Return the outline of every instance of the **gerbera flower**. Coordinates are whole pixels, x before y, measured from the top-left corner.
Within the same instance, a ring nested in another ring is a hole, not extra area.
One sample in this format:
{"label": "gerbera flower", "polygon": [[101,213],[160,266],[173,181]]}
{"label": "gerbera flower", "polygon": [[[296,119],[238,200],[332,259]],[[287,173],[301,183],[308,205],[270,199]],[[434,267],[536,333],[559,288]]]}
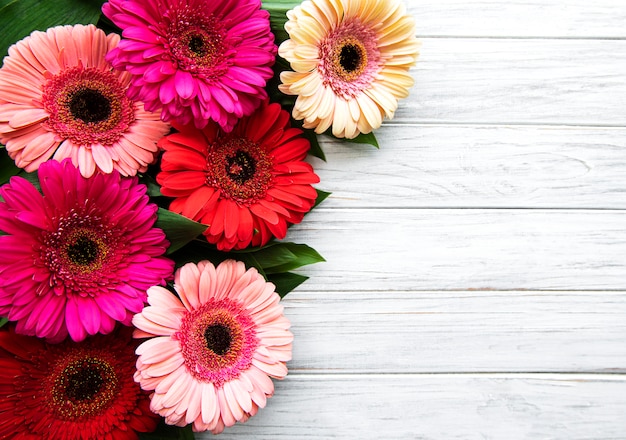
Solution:
{"label": "gerbera flower", "polygon": [[292,333],[288,330],[291,324],[282,314],[283,310],[273,284],[269,283],[253,268],[247,270],[242,262],[226,260],[215,268],[210,262],[188,263],[177,271],[175,278],[175,288],[181,300],[164,288],[156,286],[148,290],[148,306],[132,320],[137,329],[135,337],[153,337],[140,345],[137,350],[138,357],[135,378],[144,390],[154,390],[151,400],[151,409],[165,418],[166,423],[181,426],[192,423],[195,431],[211,430],[215,433],[255,415],[273,393],[274,387],[270,377],[281,379],[288,373],[285,362],[291,359]]}
{"label": "gerbera flower", "polygon": [[276,49],[267,11],[261,9],[261,2],[257,0],[111,0],[103,5],[103,13],[122,29],[124,39],[107,57],[116,68],[128,70],[132,75],[132,84],[129,90],[131,97],[144,101],[148,110],[157,111],[160,107],[163,120],[185,124],[194,123],[199,128],[204,127],[210,118],[228,132],[240,117],[251,114],[268,95],[264,89],[268,79],[273,76],[272,66],[275,59]]}
{"label": "gerbera flower", "polygon": [[161,139],[159,145],[165,150],[157,180],[164,195],[177,198],[169,205],[171,210],[209,226],[204,233],[208,241],[223,250],[242,249],[251,244],[257,246],[266,244],[272,236],[279,238],[285,238],[288,223],[299,223],[314,204],[317,194],[311,184],[320,181],[311,166],[303,161],[310,147],[301,130],[289,127],[289,114],[275,104],[265,104],[254,114],[239,121],[231,133],[225,133],[216,123],[210,123],[202,131],[190,126],[176,127],[181,131]]}
{"label": "gerbera flower", "polygon": [[115,169],[127,177],[146,170],[147,165],[154,162],[157,151],[156,141],[169,131],[169,126],[159,120],[159,115],[145,111],[142,104],[133,101],[125,96],[131,75],[114,71],[103,56],[118,44],[119,36],[115,34],[106,35],[94,25],[56,26],[44,32],[36,31],[9,48],[9,54],[0,70],[0,139],[17,166],[31,173],[52,156],[55,160],[70,158],[86,178],[98,171],[108,173]]}
{"label": "gerbera flower", "polygon": [[131,440],[139,438],[136,432],[152,432],[156,427],[159,418],[151,412],[149,406],[149,397],[133,380],[136,344],[132,339],[132,330],[125,328],[110,335],[92,337],[80,343],[66,341],[60,344],[49,344],[37,338],[15,334],[5,328],[0,331],[0,363],[2,370],[0,377],[0,439],[50,440]]}
{"label": "gerbera flower", "polygon": [[414,81],[408,73],[409,68],[417,61],[419,44],[415,36],[414,18],[405,14],[405,6],[398,0],[307,0],[287,13],[289,19],[284,26],[290,37],[279,46],[279,55],[289,61],[294,72],[281,72],[279,89],[287,95],[298,95],[293,111],[293,118],[304,121],[304,128],[314,128],[317,133],[322,133],[332,126],[333,136],[353,138],[360,133],[368,133],[381,126],[384,115],[392,119],[398,104],[398,99],[406,97]]}
{"label": "gerbera flower", "polygon": [[7,234],[0,237],[0,314],[17,323],[17,332],[59,341],[69,334],[77,342],[92,334],[112,332],[117,320],[129,326],[133,314],[141,310],[146,300],[146,289],[156,284],[162,284],[173,275],[173,262],[163,256],[168,243],[162,230],[153,227],[156,217],[157,205],[149,204],[145,186],[138,184],[137,178],[123,178],[115,171],[110,174],[98,174],[85,179],[67,158],[61,163],[52,160],[41,165],[38,174],[43,196],[26,179],[16,176],[0,189],[0,230]]}

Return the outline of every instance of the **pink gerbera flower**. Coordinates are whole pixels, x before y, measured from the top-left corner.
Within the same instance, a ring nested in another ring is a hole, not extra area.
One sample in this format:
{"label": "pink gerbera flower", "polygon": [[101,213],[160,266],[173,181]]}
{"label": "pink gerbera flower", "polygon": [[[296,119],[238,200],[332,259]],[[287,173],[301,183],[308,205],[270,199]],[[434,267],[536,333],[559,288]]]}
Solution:
{"label": "pink gerbera flower", "polygon": [[169,131],[169,126],[161,121],[158,115],[145,111],[142,104],[132,101],[126,95],[131,75],[114,71],[104,55],[118,44],[119,36],[115,34],[106,35],[94,25],[56,26],[44,32],[37,31],[9,48],[9,54],[0,70],[0,141],[19,167],[31,172],[51,157],[57,160],[70,158],[86,178],[98,171],[110,174],[114,168],[127,177],[145,171],[148,165],[155,161],[157,150],[156,141]]}
{"label": "pink gerbera flower", "polygon": [[7,234],[0,237],[0,314],[17,323],[16,332],[59,341],[69,334],[73,340],[80,341],[93,334],[111,332],[117,320],[129,326],[133,315],[143,308],[148,287],[164,283],[173,273],[173,262],[163,256],[168,244],[163,231],[154,227],[157,205],[149,204],[145,186],[138,184],[137,178],[121,178],[119,173],[99,174],[85,179],[67,158],[62,163],[49,161],[41,165],[38,173],[42,194],[26,179],[16,176],[0,189],[0,230]]}
{"label": "pink gerbera flower", "polygon": [[124,39],[107,57],[116,68],[128,70],[132,75],[132,84],[129,91],[131,97],[146,102],[146,108],[156,112],[160,107],[163,120],[185,124],[194,123],[200,129],[211,119],[229,132],[239,117],[251,114],[267,96],[264,86],[273,73],[271,67],[275,59],[276,49],[267,11],[261,9],[260,0],[111,0],[103,5],[103,13],[122,29]]}
{"label": "pink gerbera flower", "polygon": [[245,421],[266,404],[266,399],[273,394],[274,387],[270,377],[281,379],[288,373],[285,362],[291,359],[292,333],[288,330],[291,324],[285,317],[273,284],[269,283],[254,269],[246,269],[242,262],[227,260],[215,267],[209,262],[189,263],[177,271],[175,278],[175,288],[181,300],[164,288],[156,286],[148,290],[149,306],[134,317],[133,324],[138,328],[135,337],[153,337],[140,345],[137,350],[138,357],[135,378],[144,390],[154,390],[150,408],[165,418],[166,423],[181,426],[192,423],[194,431],[210,431],[217,433],[239,421]]}

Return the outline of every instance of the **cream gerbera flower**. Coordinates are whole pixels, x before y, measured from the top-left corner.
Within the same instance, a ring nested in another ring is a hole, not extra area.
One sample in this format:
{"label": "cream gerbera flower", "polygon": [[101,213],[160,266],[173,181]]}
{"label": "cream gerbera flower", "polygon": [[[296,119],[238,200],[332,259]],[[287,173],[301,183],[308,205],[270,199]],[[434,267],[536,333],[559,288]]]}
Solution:
{"label": "cream gerbera flower", "polygon": [[293,118],[304,121],[304,128],[315,128],[316,133],[324,133],[330,126],[335,137],[355,138],[359,133],[368,133],[380,126],[385,115],[391,119],[396,111],[399,98],[405,98],[414,81],[407,71],[415,63],[419,54],[419,43],[415,36],[414,19],[406,14],[404,4],[397,0],[308,0],[287,13],[289,19],[284,26],[290,37],[279,46],[279,55],[287,60],[295,71],[282,72],[280,90],[285,94],[298,95],[293,112]]}

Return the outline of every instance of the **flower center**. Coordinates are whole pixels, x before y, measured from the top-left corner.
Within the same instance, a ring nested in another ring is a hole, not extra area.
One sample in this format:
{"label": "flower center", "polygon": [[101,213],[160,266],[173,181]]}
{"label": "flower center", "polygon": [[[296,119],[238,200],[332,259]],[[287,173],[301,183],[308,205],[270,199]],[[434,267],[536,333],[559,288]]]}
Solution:
{"label": "flower center", "polygon": [[58,374],[54,375],[52,390],[52,408],[59,418],[66,420],[73,420],[98,413],[115,397],[117,391],[118,379],[112,366],[105,360],[93,356],[83,355],[68,363]]}
{"label": "flower center", "polygon": [[364,47],[359,41],[347,41],[344,45],[337,48],[335,61],[337,73],[346,80],[350,80],[359,76],[363,71],[367,65],[367,55]]}
{"label": "flower center", "polygon": [[264,197],[267,190],[271,187],[272,179],[272,169],[273,163],[271,157],[257,144],[245,138],[230,138],[211,146],[207,156],[207,184],[220,189],[224,197],[234,200],[239,203],[247,206]]}
{"label": "flower center", "polygon": [[207,347],[217,355],[222,356],[227,353],[230,348],[232,341],[231,333],[229,327],[222,324],[214,324],[209,326],[205,329],[204,336]]}
{"label": "flower center", "polygon": [[76,119],[80,119],[86,123],[96,123],[108,119],[111,114],[111,101],[98,90],[87,89],[77,90],[69,100],[69,106],[70,112]]}
{"label": "flower center", "polygon": [[176,16],[165,16],[169,19],[168,32],[169,38],[168,45],[172,56],[180,69],[209,78],[216,78],[224,72],[227,66],[223,65],[227,55],[224,43],[227,33],[223,24],[212,15],[203,15],[188,5],[175,11],[167,12]]}
{"label": "flower center", "polygon": [[227,157],[226,162],[226,173],[229,178],[239,184],[243,184],[255,175],[256,166],[254,160],[247,151],[237,150],[234,156]]}
{"label": "flower center", "polygon": [[73,209],[59,219],[55,230],[43,234],[40,250],[41,260],[50,273],[50,281],[56,286],[54,290],[59,294],[70,292],[84,295],[88,292],[98,292],[110,281],[103,271],[116,270],[123,261],[128,249],[124,246],[119,246],[121,229],[107,227],[103,218],[95,213],[93,208],[88,213],[86,208],[80,210]]}
{"label": "flower center", "polygon": [[240,372],[248,369],[252,362],[252,357],[259,344],[256,334],[256,326],[249,314],[239,303],[228,299],[218,300],[212,299],[199,308],[188,313],[183,317],[179,331],[173,336],[181,344],[181,350],[187,370],[198,380],[212,383],[217,387],[239,376]]}
{"label": "flower center", "polygon": [[101,253],[100,249],[105,247],[100,243],[99,243],[91,237],[88,230],[86,233],[82,231],[77,234],[76,238],[73,242],[69,241],[67,248],[67,255],[72,263],[82,266],[88,266],[95,261],[96,261]]}
{"label": "flower center", "polygon": [[203,56],[207,54],[208,50],[207,45],[206,47],[205,42],[201,36],[192,35],[189,41],[188,46],[189,50],[195,54],[199,56]]}
{"label": "flower center", "polygon": [[357,18],[343,22],[338,28],[331,31],[319,45],[319,62],[318,69],[325,85],[330,86],[335,94],[346,99],[350,99],[356,96],[369,86],[375,79],[377,74],[381,67],[381,58],[376,33],[371,29],[362,24]]}
{"label": "flower center", "polygon": [[44,109],[48,112],[49,118],[44,124],[45,128],[54,132],[62,139],[68,139],[77,145],[90,146],[94,144],[113,145],[126,131],[135,119],[134,111],[134,104],[126,95],[126,85],[122,84],[114,72],[101,70],[94,68],[75,67],[61,72],[48,80],[43,87],[42,101]]}

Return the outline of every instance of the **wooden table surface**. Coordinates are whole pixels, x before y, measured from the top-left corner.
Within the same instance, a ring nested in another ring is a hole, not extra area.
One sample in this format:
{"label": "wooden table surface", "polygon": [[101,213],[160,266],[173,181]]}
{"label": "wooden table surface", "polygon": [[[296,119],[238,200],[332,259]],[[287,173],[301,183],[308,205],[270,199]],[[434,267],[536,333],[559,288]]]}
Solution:
{"label": "wooden table surface", "polygon": [[312,278],[283,300],[296,339],[288,378],[276,384],[276,394],[256,417],[223,433],[219,438],[227,439],[626,439],[626,0],[406,0],[424,47],[413,73],[416,81],[409,98],[401,102],[396,117],[376,132],[382,149],[323,140],[327,161],[311,160],[322,180],[318,187],[334,194],[287,235],[289,240],[313,245],[328,261],[299,271]]}

